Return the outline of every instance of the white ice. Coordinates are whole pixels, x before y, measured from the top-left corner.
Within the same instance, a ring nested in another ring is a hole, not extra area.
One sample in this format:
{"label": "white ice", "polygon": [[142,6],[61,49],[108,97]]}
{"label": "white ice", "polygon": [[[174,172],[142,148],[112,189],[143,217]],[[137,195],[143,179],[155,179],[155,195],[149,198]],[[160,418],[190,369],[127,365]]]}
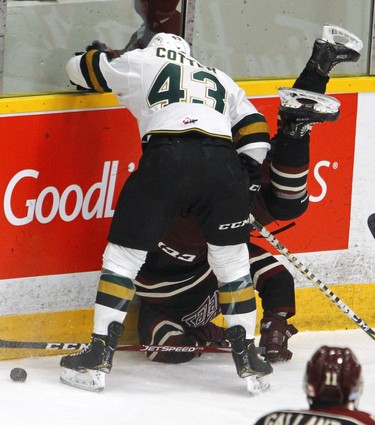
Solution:
{"label": "white ice", "polygon": [[[254,397],[248,395],[244,381],[237,377],[230,354],[204,354],[199,358],[185,364],[169,365],[149,362],[142,352],[116,352],[112,373],[106,376],[106,389],[101,393],[94,393],[70,387],[59,382],[59,356],[0,361],[0,388],[1,424],[20,425],[65,425],[69,424],[108,425],[196,425],[251,425],[262,414],[280,408],[307,408],[307,403],[302,388],[302,383],[306,362],[313,352],[322,345],[333,345],[351,347],[363,366],[364,390],[359,406],[363,410],[375,414],[375,341],[360,329],[343,331],[298,333],[289,342],[294,355],[290,362],[274,364],[274,371],[271,381],[272,387],[270,391]],[[25,383],[17,383],[10,380],[9,373],[13,367],[22,367],[29,373]]]}

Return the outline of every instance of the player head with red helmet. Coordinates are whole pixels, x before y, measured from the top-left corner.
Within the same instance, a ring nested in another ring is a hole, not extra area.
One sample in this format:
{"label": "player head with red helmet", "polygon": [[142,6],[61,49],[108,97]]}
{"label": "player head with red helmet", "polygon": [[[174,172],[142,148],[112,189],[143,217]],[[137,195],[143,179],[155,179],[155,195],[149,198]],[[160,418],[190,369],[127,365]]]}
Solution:
{"label": "player head with red helmet", "polygon": [[180,1],[181,0],[134,0],[134,7],[137,13],[146,21],[150,24],[155,21],[162,19],[168,18],[171,14],[175,13],[177,7]]}
{"label": "player head with red helmet", "polygon": [[180,0],[148,0],[151,9],[157,11],[167,13],[173,12],[176,8]]}
{"label": "player head with red helmet", "polygon": [[348,348],[322,346],[313,355],[307,365],[304,381],[304,387],[307,395],[308,401],[311,407],[320,407],[330,405],[340,405],[347,406],[351,404],[357,406],[363,387],[361,372],[361,366],[353,352]]}

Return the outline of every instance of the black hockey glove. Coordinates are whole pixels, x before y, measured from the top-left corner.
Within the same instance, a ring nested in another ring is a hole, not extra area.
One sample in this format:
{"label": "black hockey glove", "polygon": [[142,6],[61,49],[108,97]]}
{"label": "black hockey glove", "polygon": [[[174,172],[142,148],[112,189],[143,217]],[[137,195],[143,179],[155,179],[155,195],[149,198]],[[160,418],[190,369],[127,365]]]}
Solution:
{"label": "black hockey glove", "polygon": [[115,58],[119,56],[118,55],[115,50],[114,50],[98,40],[94,40],[91,45],[87,46],[86,48],[86,52],[88,52],[92,50],[98,50],[99,52],[103,52],[106,54],[108,61],[110,61]]}
{"label": "black hockey glove", "polygon": [[250,212],[253,211],[257,195],[261,187],[261,165],[256,160],[245,154],[239,154],[240,161],[243,167],[247,172],[249,176],[249,182],[250,184],[248,194],[249,192],[249,204]]}

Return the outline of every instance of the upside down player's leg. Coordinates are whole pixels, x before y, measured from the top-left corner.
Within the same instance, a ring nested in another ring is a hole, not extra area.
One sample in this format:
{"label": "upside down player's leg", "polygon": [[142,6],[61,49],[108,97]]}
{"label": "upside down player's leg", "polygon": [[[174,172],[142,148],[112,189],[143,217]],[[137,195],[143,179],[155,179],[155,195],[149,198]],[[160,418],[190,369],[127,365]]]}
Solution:
{"label": "upside down player's leg", "polygon": [[[308,159],[308,145],[311,128],[314,124],[337,120],[339,116],[339,103],[333,98],[324,96],[332,67],[344,62],[357,62],[363,45],[362,41],[352,33],[340,27],[325,24],[323,28],[323,36],[315,41],[312,53],[304,69],[295,82],[292,89],[280,89],[281,104],[279,108],[278,127],[277,137],[273,139],[273,145],[276,149],[276,155],[281,154],[284,158],[277,158],[273,165],[273,175],[275,179],[272,190],[269,191],[269,196],[275,198],[268,201],[267,206],[274,206],[275,211],[270,211],[274,218],[286,220],[290,218],[286,212],[291,204],[291,197],[295,198],[294,206],[298,207],[299,198],[298,187],[303,187],[297,179],[307,179],[308,163],[304,158]],[[307,196],[300,198],[305,201],[305,205],[300,205],[300,216],[307,207]],[[291,185],[293,176],[296,184],[294,189]],[[302,142],[305,146],[299,146],[297,142]],[[344,40],[344,42],[340,42],[335,39]],[[284,178],[284,173],[289,174]],[[291,171],[294,166],[295,172]]]}
{"label": "upside down player's leg", "polygon": [[[272,367],[266,362],[259,359],[255,350],[254,337],[256,322],[256,308],[254,290],[249,273],[249,255],[246,244],[222,247],[208,244],[208,260],[218,279],[219,289],[219,300],[223,315],[228,325],[226,336],[232,347],[232,355],[239,377],[247,379],[248,391],[254,394],[269,388],[269,383],[265,376],[272,374]],[[228,263],[227,258],[236,258],[237,262]],[[223,268],[221,264],[227,264]]]}
{"label": "upside down player's leg", "polygon": [[[345,62],[357,62],[360,56],[360,52],[363,46],[362,41],[352,33],[340,27],[329,25],[323,26],[323,36],[315,41],[311,55],[304,69],[297,79],[293,87],[318,93],[325,93],[327,84],[329,80],[329,74],[334,67],[339,64]],[[336,42],[335,39],[344,40],[344,42]]]}
{"label": "upside down player's leg", "polygon": [[[282,102],[279,107],[278,126],[277,136],[273,140],[273,146],[272,153],[269,158],[271,162],[269,168],[269,174],[270,184],[264,184],[261,190],[266,207],[273,220],[290,220],[303,214],[308,207],[307,179],[309,170],[309,154],[310,134],[313,124],[336,121],[339,117],[340,102],[332,97],[292,88],[282,88],[278,90]],[[255,217],[262,214],[258,211],[254,212]]]}

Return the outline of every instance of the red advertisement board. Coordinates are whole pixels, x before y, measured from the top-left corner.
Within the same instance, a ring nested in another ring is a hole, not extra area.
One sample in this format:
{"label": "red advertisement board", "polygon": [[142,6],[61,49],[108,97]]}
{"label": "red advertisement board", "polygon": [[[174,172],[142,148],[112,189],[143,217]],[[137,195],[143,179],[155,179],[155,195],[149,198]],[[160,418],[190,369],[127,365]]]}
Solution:
{"label": "red advertisement board", "polygon": [[0,194],[2,201],[0,212],[0,230],[1,234],[0,255],[0,279],[100,270],[102,253],[106,243],[106,236],[118,194],[125,180],[138,164],[141,150],[137,124],[130,113],[123,109],[104,110],[41,114],[0,118],[0,131],[2,135],[2,149],[0,185]]}
{"label": "red advertisement board", "polygon": [[[0,194],[2,201],[0,211],[0,230],[1,234],[0,255],[0,279],[93,271],[100,269],[102,253],[106,243],[106,236],[119,191],[130,173],[136,168],[141,152],[141,148],[136,121],[128,111],[123,109],[105,109],[0,117],[0,131],[2,135]],[[305,215],[296,220],[296,225],[277,236],[293,253],[345,249],[348,245],[357,104],[357,94],[336,95],[342,103],[340,120],[336,122],[313,126],[311,145],[311,171],[308,184],[311,197],[310,207]],[[272,134],[276,131],[278,98],[252,99],[258,109],[265,114],[271,126]],[[269,230],[277,229],[289,223],[283,222],[270,225]],[[260,239],[255,240],[269,249],[268,243]]]}

